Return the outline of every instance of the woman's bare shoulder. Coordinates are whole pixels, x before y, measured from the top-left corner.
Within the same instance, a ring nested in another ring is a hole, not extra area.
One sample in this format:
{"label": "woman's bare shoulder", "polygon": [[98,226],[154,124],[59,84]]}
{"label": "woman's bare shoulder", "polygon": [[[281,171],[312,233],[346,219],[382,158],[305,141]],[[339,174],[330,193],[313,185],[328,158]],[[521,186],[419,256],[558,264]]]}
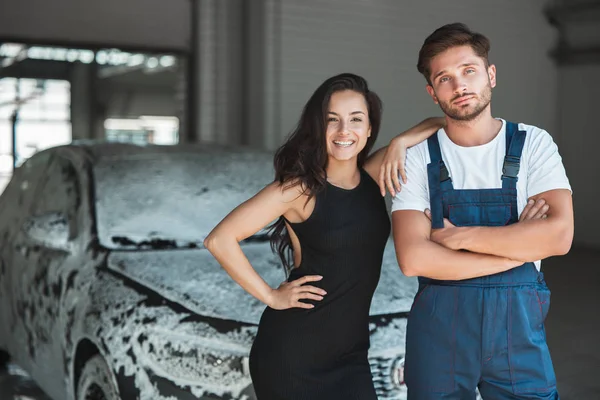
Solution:
{"label": "woman's bare shoulder", "polygon": [[294,179],[282,182],[276,181],[272,182],[269,186],[271,191],[277,192],[283,202],[294,202],[299,201],[306,202],[310,196],[306,187],[301,180],[296,178]]}

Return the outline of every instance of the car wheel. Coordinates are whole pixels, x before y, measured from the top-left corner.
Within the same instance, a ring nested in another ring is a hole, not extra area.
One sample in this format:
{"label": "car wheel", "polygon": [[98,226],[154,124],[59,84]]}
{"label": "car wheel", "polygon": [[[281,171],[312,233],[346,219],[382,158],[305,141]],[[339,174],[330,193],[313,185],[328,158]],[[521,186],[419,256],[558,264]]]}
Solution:
{"label": "car wheel", "polygon": [[96,355],[87,361],[82,371],[77,385],[76,400],[119,400],[118,391],[114,383],[112,372],[107,364],[100,355]]}

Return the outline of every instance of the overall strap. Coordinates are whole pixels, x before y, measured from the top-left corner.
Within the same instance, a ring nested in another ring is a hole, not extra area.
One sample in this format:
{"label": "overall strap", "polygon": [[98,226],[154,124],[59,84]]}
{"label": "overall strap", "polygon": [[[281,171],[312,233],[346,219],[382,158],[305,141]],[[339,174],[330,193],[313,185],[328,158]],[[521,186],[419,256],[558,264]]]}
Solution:
{"label": "overall strap", "polygon": [[441,155],[441,150],[439,144],[438,135],[437,133],[428,138],[428,146],[431,162],[427,166],[430,197],[430,203],[433,229],[444,228],[443,215],[442,191],[452,189],[452,181]]}
{"label": "overall strap", "polygon": [[518,175],[520,168],[520,162],[526,136],[526,131],[519,130],[517,124],[512,122],[506,121],[506,152],[503,165],[502,173],[502,189],[516,189],[516,185],[518,180]]}

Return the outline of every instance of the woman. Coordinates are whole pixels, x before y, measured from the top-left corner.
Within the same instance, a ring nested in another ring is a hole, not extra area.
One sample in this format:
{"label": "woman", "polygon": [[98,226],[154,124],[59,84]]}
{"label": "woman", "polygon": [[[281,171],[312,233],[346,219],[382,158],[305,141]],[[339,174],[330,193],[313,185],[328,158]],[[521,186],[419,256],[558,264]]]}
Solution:
{"label": "woman", "polygon": [[[250,357],[250,366],[254,387],[259,400],[326,400],[345,399],[376,400],[367,355],[369,344],[368,318],[371,300],[379,279],[384,248],[389,235],[390,224],[383,196],[385,183],[390,191],[399,190],[398,171],[402,165],[406,144],[413,145],[425,139],[441,126],[440,119],[427,120],[393,140],[387,152],[383,149],[366,158],[377,137],[381,120],[381,101],[361,77],[351,74],[341,74],[325,81],[313,94],[306,105],[296,129],[275,155],[275,181],[230,213],[207,237],[205,246],[239,285],[268,306],[262,316]],[[290,273],[287,281],[275,289],[268,286],[249,264],[238,243],[266,226],[275,219],[271,243]]]}

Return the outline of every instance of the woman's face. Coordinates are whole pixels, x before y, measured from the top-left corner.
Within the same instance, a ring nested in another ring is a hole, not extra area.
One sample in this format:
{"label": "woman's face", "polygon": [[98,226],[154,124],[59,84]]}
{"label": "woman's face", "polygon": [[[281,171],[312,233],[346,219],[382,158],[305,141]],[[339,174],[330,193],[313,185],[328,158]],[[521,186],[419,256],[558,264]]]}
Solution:
{"label": "woman's face", "polygon": [[331,97],[326,118],[326,141],[329,160],[334,159],[340,161],[347,161],[357,158],[358,154],[363,150],[367,142],[367,138],[371,136],[371,128],[369,119],[367,103],[363,95],[351,90],[345,90],[333,93]]}

